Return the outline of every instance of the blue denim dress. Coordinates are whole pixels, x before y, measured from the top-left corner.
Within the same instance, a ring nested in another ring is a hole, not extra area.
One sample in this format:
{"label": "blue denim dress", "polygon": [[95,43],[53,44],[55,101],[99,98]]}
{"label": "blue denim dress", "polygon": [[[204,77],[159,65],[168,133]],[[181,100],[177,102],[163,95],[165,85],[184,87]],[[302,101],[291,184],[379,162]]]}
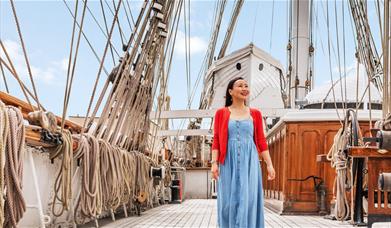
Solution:
{"label": "blue denim dress", "polygon": [[263,198],[262,177],[257,150],[253,138],[254,125],[251,119],[245,120],[229,120],[228,129],[228,144],[226,157],[223,165],[220,165],[219,170],[220,173],[218,181],[218,225],[223,228],[244,227],[253,228],[264,227],[264,207]]}

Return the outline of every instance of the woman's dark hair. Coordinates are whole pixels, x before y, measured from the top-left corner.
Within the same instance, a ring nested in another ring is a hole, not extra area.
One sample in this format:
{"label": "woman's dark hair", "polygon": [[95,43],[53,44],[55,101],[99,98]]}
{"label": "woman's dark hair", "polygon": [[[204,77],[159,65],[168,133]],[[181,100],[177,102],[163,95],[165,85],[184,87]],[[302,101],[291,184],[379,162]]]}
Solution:
{"label": "woman's dark hair", "polygon": [[230,93],[229,92],[230,89],[234,89],[233,88],[234,83],[238,80],[243,80],[245,79],[241,77],[237,77],[235,78],[230,81],[229,82],[227,86],[225,100],[225,107],[227,107],[231,105],[232,103],[232,97]]}

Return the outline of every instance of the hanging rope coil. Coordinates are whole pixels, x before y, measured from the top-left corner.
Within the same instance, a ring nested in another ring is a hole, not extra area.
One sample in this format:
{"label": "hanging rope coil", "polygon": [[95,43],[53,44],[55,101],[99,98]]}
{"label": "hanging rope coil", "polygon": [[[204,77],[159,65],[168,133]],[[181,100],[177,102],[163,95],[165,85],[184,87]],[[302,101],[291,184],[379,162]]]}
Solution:
{"label": "hanging rope coil", "polygon": [[5,168],[4,172],[5,184],[5,201],[4,214],[5,216],[4,227],[17,227],[17,225],[26,210],[26,204],[22,193],[23,173],[23,163],[25,147],[25,129],[23,123],[23,117],[21,111],[15,107],[9,106],[6,109],[9,122],[9,133],[7,139],[5,153]]}
{"label": "hanging rope coil", "polygon": [[[62,133],[63,144],[57,146],[55,150],[50,152],[50,159],[53,160],[57,158],[61,159],[61,165],[58,172],[57,176],[55,180],[54,189],[54,197],[52,207],[52,214],[58,217],[62,215],[65,210],[69,210],[70,203],[72,199],[72,190],[73,152],[73,141],[72,136],[70,132],[66,130]],[[55,210],[56,204],[58,200],[61,204],[61,208],[58,213]]]}
{"label": "hanging rope coil", "polygon": [[[8,135],[9,127],[9,123],[6,106],[0,100],[0,188],[3,192],[4,188],[4,177],[5,157],[5,151],[6,143]],[[0,227],[3,227],[4,221],[4,198],[0,196]]]}
{"label": "hanging rope coil", "polygon": [[79,210],[83,218],[94,218],[102,212],[102,191],[99,179],[101,174],[100,169],[100,155],[99,144],[97,139],[87,134],[86,134],[72,136],[78,139],[79,145],[75,152],[74,156],[76,159],[80,159],[81,163],[82,174],[81,191],[75,210],[75,218],[77,217],[76,214]]}
{"label": "hanging rope coil", "polygon": [[362,145],[361,138],[361,134],[359,128],[359,124],[357,119],[356,114],[353,109],[347,109],[346,116],[343,125],[338,131],[334,138],[334,142],[332,146],[327,155],[327,159],[331,162],[331,167],[335,168],[336,172],[335,186],[334,189],[336,192],[336,200],[335,215],[337,220],[342,221],[346,220],[350,214],[350,208],[348,200],[346,193],[346,190],[351,188],[350,183],[351,178],[348,171],[350,163],[347,153],[348,146],[355,146]]}
{"label": "hanging rope coil", "polygon": [[100,151],[101,155],[100,161],[101,167],[101,179],[100,179],[102,187],[102,202],[104,210],[112,209],[116,209],[120,204],[121,194],[123,187],[121,182],[122,178],[122,173],[120,169],[120,163],[121,161],[119,153],[121,153],[121,151],[115,149],[109,144],[103,140],[99,140]]}

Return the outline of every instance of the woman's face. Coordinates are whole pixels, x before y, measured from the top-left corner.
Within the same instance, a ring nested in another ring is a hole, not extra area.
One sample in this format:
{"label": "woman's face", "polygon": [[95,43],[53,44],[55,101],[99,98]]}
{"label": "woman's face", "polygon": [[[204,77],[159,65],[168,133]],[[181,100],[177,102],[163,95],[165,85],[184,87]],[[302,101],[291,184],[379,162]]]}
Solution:
{"label": "woman's face", "polygon": [[240,79],[234,82],[233,87],[229,92],[233,98],[244,100],[246,100],[250,92],[249,90],[248,83],[244,80]]}

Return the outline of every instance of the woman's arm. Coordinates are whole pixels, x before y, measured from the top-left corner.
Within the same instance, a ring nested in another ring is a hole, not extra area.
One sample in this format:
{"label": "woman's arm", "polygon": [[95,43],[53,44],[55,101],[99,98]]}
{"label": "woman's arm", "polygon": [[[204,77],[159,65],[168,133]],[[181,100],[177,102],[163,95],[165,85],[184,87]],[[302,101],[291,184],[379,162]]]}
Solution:
{"label": "woman's arm", "polygon": [[214,149],[212,151],[212,157],[211,162],[214,163],[218,163],[219,151],[220,150]]}
{"label": "woman's arm", "polygon": [[269,165],[273,166],[269,151],[270,150],[266,150],[262,152],[261,153],[259,159],[261,162],[262,160],[265,161],[266,165],[269,166]]}
{"label": "woman's arm", "polygon": [[268,176],[268,180],[273,180],[275,177],[275,172],[270,155],[267,144],[266,139],[264,132],[263,125],[263,121],[261,112],[259,112],[259,122],[260,124],[259,128],[260,130],[258,136],[259,144],[261,152],[259,155],[259,160],[264,160],[267,165]]}
{"label": "woman's arm", "polygon": [[218,110],[215,115],[214,122],[214,132],[212,148],[212,160],[211,158],[212,168],[211,166],[212,177],[217,180],[219,175],[218,166],[219,148],[220,150],[219,139],[219,128],[220,120],[219,115],[220,117],[220,113]]}
{"label": "woman's arm", "polygon": [[[264,160],[267,166],[268,178],[268,180],[274,180],[275,178],[275,172],[270,155],[269,150],[266,150],[262,152],[261,153],[262,160]],[[260,159],[261,161],[261,158]]]}

